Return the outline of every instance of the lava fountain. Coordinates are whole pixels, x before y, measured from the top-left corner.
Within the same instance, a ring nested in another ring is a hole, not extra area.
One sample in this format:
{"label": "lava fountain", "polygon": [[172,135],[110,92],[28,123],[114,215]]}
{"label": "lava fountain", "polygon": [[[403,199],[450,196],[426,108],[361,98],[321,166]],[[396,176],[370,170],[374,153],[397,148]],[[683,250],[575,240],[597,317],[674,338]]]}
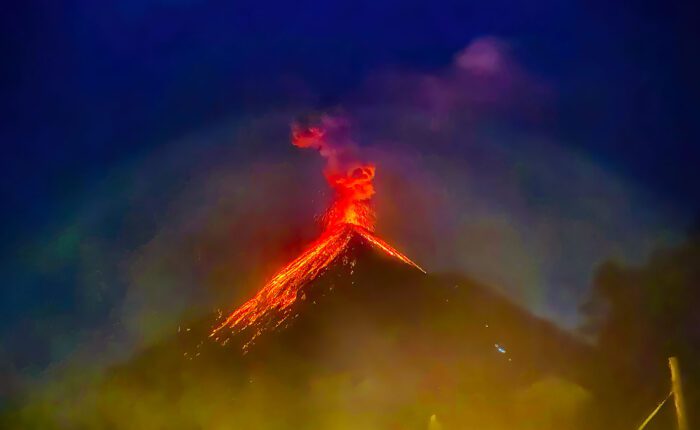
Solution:
{"label": "lava fountain", "polygon": [[256,295],[238,308],[211,332],[210,337],[217,337],[220,331],[227,328],[233,333],[252,328],[254,332],[251,339],[244,348],[266,329],[278,327],[289,317],[293,305],[302,294],[301,288],[319,276],[346,248],[353,237],[360,236],[368,243],[392,257],[425,272],[424,270],[406,256],[378,237],[374,232],[375,214],[371,205],[371,199],[375,192],[373,182],[376,168],[373,164],[357,162],[356,145],[347,137],[345,120],[324,115],[316,126],[292,124],[292,144],[298,147],[317,149],[327,162],[324,174],[328,183],[334,191],[333,202],[323,216],[324,229],[321,235],[298,256],[279,271],[260,289]]}

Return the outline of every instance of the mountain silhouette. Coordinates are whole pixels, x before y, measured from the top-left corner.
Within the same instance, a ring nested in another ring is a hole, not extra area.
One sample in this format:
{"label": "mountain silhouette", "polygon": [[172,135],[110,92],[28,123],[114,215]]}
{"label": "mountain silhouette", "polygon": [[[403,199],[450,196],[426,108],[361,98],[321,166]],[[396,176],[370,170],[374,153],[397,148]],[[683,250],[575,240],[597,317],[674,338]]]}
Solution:
{"label": "mountain silhouette", "polygon": [[[128,387],[136,404],[155,395],[168,405],[177,405],[200,389],[212,414],[226,415],[230,412],[243,428],[330,428],[328,423],[346,423],[350,428],[357,415],[358,428],[424,428],[432,415],[453,426],[501,423],[505,427],[523,412],[513,411],[513,399],[537,381],[556,379],[577,387],[587,385],[580,364],[590,356],[590,347],[545,321],[537,318],[489,288],[458,275],[429,275],[382,252],[358,234],[320,276],[302,287],[289,317],[283,324],[258,336],[244,353],[242,347],[251,337],[244,331],[230,334],[228,340],[213,342],[208,336],[217,319],[214,315],[182,325],[178,334],[152,347],[127,362],[113,368],[102,384],[102,391],[107,393]],[[191,416],[199,406],[177,409],[177,421],[184,428],[199,428]]]}

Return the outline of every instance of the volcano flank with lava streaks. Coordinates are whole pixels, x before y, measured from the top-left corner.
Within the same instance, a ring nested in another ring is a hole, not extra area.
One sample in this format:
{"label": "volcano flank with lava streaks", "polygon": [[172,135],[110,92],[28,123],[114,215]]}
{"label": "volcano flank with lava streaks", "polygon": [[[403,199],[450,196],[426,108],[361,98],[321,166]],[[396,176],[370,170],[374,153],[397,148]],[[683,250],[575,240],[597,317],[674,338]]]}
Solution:
{"label": "volcano flank with lava streaks", "polygon": [[357,162],[355,143],[347,136],[347,122],[340,118],[323,116],[318,126],[292,125],[292,142],[296,147],[317,149],[327,162],[324,173],[327,181],[334,191],[334,201],[324,215],[324,232],[301,255],[289,263],[273,276],[257,294],[238,308],[211,332],[211,336],[218,340],[219,331],[228,328],[234,333],[250,329],[253,333],[244,348],[265,330],[278,327],[290,316],[293,304],[304,294],[301,288],[315,279],[347,249],[348,245],[354,237],[360,237],[370,245],[399,260],[425,273],[423,269],[400,252],[374,234],[375,215],[371,205],[371,199],[374,194],[373,180],[376,169],[375,165]]}
{"label": "volcano flank with lava streaks", "polygon": [[[325,175],[334,190],[334,200],[323,218],[323,232],[307,249],[281,269],[251,298],[224,320],[213,314],[182,319],[176,332],[128,360],[112,367],[84,401],[91,406],[72,408],[78,412],[54,428],[86,428],[80,425],[90,419],[93,428],[168,428],[345,429],[422,429],[437,416],[445,428],[520,429],[538,407],[547,418],[553,406],[537,397],[540,384],[558,389],[553,401],[582,403],[587,399],[589,347],[515,305],[496,292],[461,275],[427,273],[375,234],[372,205],[374,166],[358,162],[352,142],[344,134],[345,123],[323,117],[320,127],[294,127],[292,134],[295,146],[315,148],[328,160]],[[535,428],[572,428],[566,425],[539,427]],[[207,334],[219,342],[205,342]],[[124,424],[124,416],[136,417]]]}

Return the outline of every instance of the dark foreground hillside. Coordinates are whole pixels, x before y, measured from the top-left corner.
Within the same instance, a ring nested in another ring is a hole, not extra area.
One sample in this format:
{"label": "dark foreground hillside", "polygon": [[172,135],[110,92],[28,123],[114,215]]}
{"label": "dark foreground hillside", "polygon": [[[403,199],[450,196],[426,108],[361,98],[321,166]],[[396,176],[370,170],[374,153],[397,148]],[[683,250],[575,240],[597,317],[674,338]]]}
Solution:
{"label": "dark foreground hillside", "polygon": [[375,250],[358,237],[322,276],[305,287],[290,319],[279,329],[262,334],[244,355],[241,348],[251,333],[233,334],[222,346],[206,337],[216,322],[214,316],[182,325],[179,333],[109,371],[97,384],[71,392],[65,408],[36,424],[27,411],[7,419],[19,427],[133,429],[430,429],[532,429],[595,428],[593,395],[589,383],[591,348],[521,309],[490,290],[458,276],[424,274]]}

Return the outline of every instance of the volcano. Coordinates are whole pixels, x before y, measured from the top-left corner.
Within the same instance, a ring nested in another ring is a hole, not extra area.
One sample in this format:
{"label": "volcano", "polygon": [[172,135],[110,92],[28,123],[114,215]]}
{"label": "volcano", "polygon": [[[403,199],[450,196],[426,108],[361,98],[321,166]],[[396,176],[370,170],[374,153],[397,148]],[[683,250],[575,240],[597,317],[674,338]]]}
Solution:
{"label": "volcano", "polygon": [[[427,274],[382,250],[354,230],[341,250],[319,275],[302,286],[299,297],[287,309],[288,317],[275,328],[258,337],[244,354],[241,350],[251,339],[246,329],[232,332],[225,342],[204,342],[216,315],[181,323],[180,331],[110,371],[97,396],[100,414],[96,420],[105,428],[132,428],[119,421],[125,414],[147,415],[149,425],[158,428],[233,428],[296,429],[317,428],[424,429],[434,413],[445,428],[512,428],[522,418],[523,400],[540,381],[555,381],[556,397],[568,398],[584,394],[588,380],[580,365],[590,354],[589,348],[553,325],[528,313],[490,288],[455,274]],[[559,421],[557,427],[526,427],[531,428],[572,428]]]}
{"label": "volcano", "polygon": [[[343,136],[343,123],[325,117],[320,127],[293,126],[292,139],[295,146],[317,148],[327,160],[325,175],[334,192],[334,200],[323,217],[323,231],[299,256],[280,269],[256,294],[226,317],[213,315],[180,324],[182,329],[121,365],[112,368],[96,393],[91,394],[91,423],[101,428],[399,429],[452,428],[519,429],[538,407],[562,408],[551,403],[585,400],[587,379],[580,364],[591,354],[588,347],[549,323],[528,313],[495,291],[460,275],[426,273],[420,266],[376,235],[371,201],[375,166],[357,161],[353,143]],[[572,428],[564,418],[530,428]],[[542,415],[551,421],[551,409],[543,409]],[[126,426],[122,417],[134,417]],[[218,342],[206,342],[207,336]]]}

